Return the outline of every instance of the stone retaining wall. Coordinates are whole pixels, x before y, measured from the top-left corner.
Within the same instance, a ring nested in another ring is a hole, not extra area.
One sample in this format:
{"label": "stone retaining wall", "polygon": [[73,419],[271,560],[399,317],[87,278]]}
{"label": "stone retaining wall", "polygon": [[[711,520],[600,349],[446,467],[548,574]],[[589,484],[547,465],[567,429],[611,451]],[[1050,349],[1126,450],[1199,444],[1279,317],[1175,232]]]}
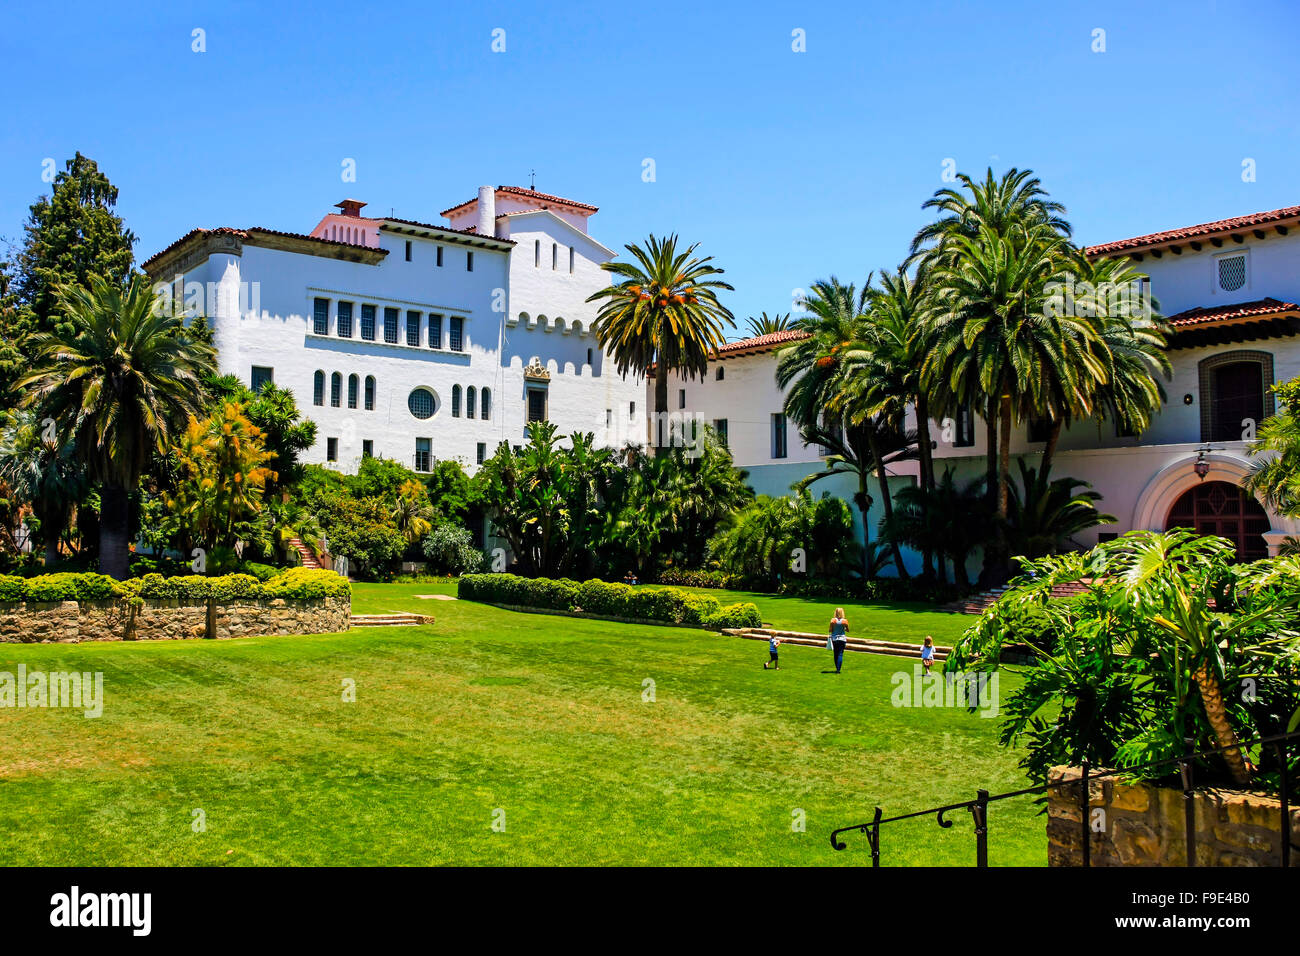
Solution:
{"label": "stone retaining wall", "polygon": [[[95,640],[161,640],[203,638],[206,634],[208,610],[206,603],[144,599],[143,606],[133,609],[127,601],[80,602],[71,601],[0,604],[0,642],[46,643],[55,642],[71,643]],[[216,638],[264,635],[330,633],[344,631],[350,628],[351,608],[348,596],[308,600],[272,599],[249,599],[213,604]]]}
{"label": "stone retaining wall", "polygon": [[[1089,779],[1091,866],[1186,866],[1185,810],[1181,790],[1144,783],[1128,784],[1112,778]],[[1194,797],[1197,866],[1281,866],[1282,806],[1278,798],[1255,792],[1211,789],[1197,791]],[[1050,866],[1082,866],[1080,769],[1059,767],[1050,770],[1049,781],[1062,784],[1048,789],[1048,857]],[[1300,807],[1290,809],[1291,842],[1300,842]],[[1292,852],[1292,866],[1300,866],[1300,849]]]}

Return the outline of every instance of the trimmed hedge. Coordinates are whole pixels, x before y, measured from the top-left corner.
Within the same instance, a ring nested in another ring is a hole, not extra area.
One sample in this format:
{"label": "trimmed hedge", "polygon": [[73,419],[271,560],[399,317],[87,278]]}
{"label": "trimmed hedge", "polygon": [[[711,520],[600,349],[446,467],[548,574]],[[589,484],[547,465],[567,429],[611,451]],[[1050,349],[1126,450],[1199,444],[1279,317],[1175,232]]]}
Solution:
{"label": "trimmed hedge", "polygon": [[120,581],[95,573],[55,573],[28,578],[0,575],[0,602],[16,603],[25,602],[98,601],[136,598],[187,601],[205,601],[210,598],[223,602],[239,599],[280,598],[300,600],[350,595],[350,586],[348,580],[328,570],[296,568],[272,575],[264,583],[248,573],[208,577],[197,575],[166,577],[156,573]]}
{"label": "trimmed hedge", "polygon": [[713,597],[686,593],[672,588],[637,588],[621,583],[609,583],[595,579],[580,583],[569,579],[525,578],[510,574],[473,574],[460,576],[457,597],[466,600],[550,610],[580,612],[602,616],[718,629],[762,626],[758,607],[750,602],[723,606]]}

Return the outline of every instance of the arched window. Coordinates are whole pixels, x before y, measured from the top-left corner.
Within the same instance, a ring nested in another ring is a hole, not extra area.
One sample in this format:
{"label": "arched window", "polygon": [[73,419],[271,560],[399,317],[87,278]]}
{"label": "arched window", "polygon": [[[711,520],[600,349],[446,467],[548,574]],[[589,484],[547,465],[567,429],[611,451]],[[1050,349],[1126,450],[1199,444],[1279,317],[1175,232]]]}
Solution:
{"label": "arched window", "polygon": [[341,403],[342,381],[342,374],[336,371],[331,375],[331,386],[330,403],[332,407],[340,407]]}
{"label": "arched window", "polygon": [[558,266],[558,244],[553,243],[552,250],[552,269],[556,270]]}
{"label": "arched window", "polygon": [[540,240],[535,240],[535,267],[540,268]]}
{"label": "arched window", "polygon": [[324,402],[325,386],[325,373],[321,370],[317,370],[314,375],[313,404],[317,406],[323,406]]}
{"label": "arched window", "polygon": [[476,404],[477,391],[475,387],[471,386],[467,388],[466,397],[466,417],[473,420],[476,416]]}
{"label": "arched window", "polygon": [[481,390],[480,399],[480,406],[481,418],[484,420],[490,420],[491,404],[491,390],[485,387]]}
{"label": "arched window", "polygon": [[461,400],[462,390],[460,385],[454,385],[452,391],[452,409],[451,413],[453,417],[459,418],[461,413]]}
{"label": "arched window", "polygon": [[367,376],[364,385],[364,406],[365,410],[374,410],[375,406],[376,388],[376,381],[374,376]]}
{"label": "arched window", "polygon": [[1247,440],[1249,433],[1265,418],[1273,414],[1275,402],[1271,389],[1274,379],[1274,359],[1272,353],[1253,350],[1232,350],[1203,359],[1198,364],[1202,440],[1208,442]]}
{"label": "arched window", "polygon": [[353,372],[348,379],[348,408],[352,409],[356,409],[358,405],[359,389],[359,376]]}

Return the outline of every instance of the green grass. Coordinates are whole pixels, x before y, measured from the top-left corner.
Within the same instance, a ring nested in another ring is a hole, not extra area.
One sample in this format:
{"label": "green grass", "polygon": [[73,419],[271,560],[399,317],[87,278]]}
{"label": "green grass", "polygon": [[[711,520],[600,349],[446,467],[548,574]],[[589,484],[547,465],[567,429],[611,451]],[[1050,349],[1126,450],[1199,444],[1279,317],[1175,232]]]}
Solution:
{"label": "green grass", "polygon": [[[890,815],[1023,785],[1015,754],[996,746],[996,721],[954,710],[893,708],[889,675],[911,665],[897,659],[850,653],[842,675],[826,674],[829,651],[789,647],[780,672],[763,672],[766,644],[702,632],[515,613],[466,602],[421,600],[418,594],[451,594],[452,584],[357,585],[353,607],[359,612],[412,610],[437,615],[435,625],[318,636],[287,636],[221,641],[0,646],[0,669],[89,670],[105,673],[105,715],[94,720],[68,710],[0,710],[0,864],[651,864],[866,865],[866,838],[855,833],[846,852],[832,852],[826,836],[833,827],[868,819],[876,803]],[[944,831],[930,817],[891,826],[883,833],[884,864],[968,865],[974,858],[968,813]],[[998,864],[1043,865],[1046,855],[1043,821],[1028,800],[998,804],[991,813],[991,861]],[[849,607],[859,623],[948,636],[949,617],[912,610]],[[764,617],[800,627],[825,615],[822,605],[763,597]],[[356,681],[356,703],[340,700],[344,680]],[[207,832],[192,832],[194,809],[205,812]],[[795,809],[805,812],[806,833],[791,829]],[[505,810],[505,832],[491,829],[496,809]],[[643,701],[645,680],[654,680],[655,701]]]}

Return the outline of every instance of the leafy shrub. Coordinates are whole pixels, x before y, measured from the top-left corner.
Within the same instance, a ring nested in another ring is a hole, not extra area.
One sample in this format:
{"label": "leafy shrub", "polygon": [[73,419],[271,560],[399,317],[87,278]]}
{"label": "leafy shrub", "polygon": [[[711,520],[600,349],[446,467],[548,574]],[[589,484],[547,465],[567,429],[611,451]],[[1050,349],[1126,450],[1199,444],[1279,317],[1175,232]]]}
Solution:
{"label": "leafy shrub", "polygon": [[4,574],[0,579],[0,602],[20,602],[25,599],[27,582],[24,578]]}
{"label": "leafy shrub", "polygon": [[578,611],[603,616],[715,628],[761,626],[761,615],[753,603],[739,603],[723,607],[714,597],[689,594],[672,588],[636,588],[620,583],[609,583],[594,579],[580,584],[567,579],[526,578],[508,574],[473,574],[461,576],[457,585],[460,599],[552,610]]}
{"label": "leafy shrub", "polygon": [[299,567],[283,571],[260,586],[260,595],[265,598],[281,598],[297,600],[303,600],[332,597],[345,597],[351,595],[350,584],[346,578],[326,569],[312,569]]}
{"label": "leafy shrub", "polygon": [[228,601],[240,598],[254,598],[260,596],[261,585],[256,578],[250,575],[236,574],[210,577],[199,575],[174,576],[167,579],[159,574],[151,574],[139,579],[132,579],[124,583],[136,596],[149,599],[189,601],[205,601],[209,599],[220,601]]}
{"label": "leafy shrub", "polygon": [[238,568],[239,573],[253,576],[263,583],[280,574],[283,570],[267,564],[251,561],[241,562]]}
{"label": "leafy shrub", "polygon": [[743,582],[739,575],[717,570],[693,570],[677,568],[669,568],[657,575],[657,582],[664,585],[674,586],[729,589],[742,587]]}
{"label": "leafy shrub", "polygon": [[38,576],[27,579],[24,600],[35,602],[76,601],[99,601],[112,599],[122,594],[121,585],[109,576],[93,573],[63,572]]}
{"label": "leafy shrub", "polygon": [[435,525],[423,539],[422,549],[432,571],[453,574],[475,573],[483,570],[486,562],[483,553],[473,546],[473,534],[466,527],[450,522],[444,522]]}

